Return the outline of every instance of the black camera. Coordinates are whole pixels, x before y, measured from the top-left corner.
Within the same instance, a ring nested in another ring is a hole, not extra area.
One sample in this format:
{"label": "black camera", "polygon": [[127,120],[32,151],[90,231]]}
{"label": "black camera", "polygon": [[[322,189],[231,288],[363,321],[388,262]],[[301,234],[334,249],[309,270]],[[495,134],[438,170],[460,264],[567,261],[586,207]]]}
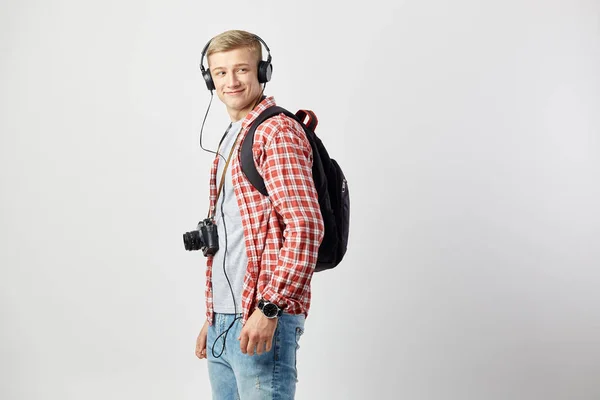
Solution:
{"label": "black camera", "polygon": [[183,238],[185,249],[189,251],[198,250],[202,250],[204,256],[213,255],[219,250],[217,227],[212,219],[208,218],[199,222],[197,230],[184,233]]}

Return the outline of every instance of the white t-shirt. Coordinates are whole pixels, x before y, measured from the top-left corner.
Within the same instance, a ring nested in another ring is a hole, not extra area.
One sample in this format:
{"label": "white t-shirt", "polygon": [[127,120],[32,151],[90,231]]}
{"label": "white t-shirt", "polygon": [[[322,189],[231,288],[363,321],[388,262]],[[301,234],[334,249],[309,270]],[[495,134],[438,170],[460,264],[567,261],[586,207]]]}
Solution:
{"label": "white t-shirt", "polygon": [[[213,257],[212,272],[213,300],[214,311],[220,313],[242,313],[241,302],[243,283],[248,264],[241,215],[233,187],[230,161],[226,173],[222,190],[220,195],[216,202],[215,217],[219,239],[219,249]],[[226,161],[240,131],[242,120],[232,123],[221,144],[219,151],[219,160],[216,183],[218,188]],[[232,156],[232,161],[238,151],[236,147]],[[233,297],[235,297],[236,310]],[[231,285],[230,289],[228,279]]]}

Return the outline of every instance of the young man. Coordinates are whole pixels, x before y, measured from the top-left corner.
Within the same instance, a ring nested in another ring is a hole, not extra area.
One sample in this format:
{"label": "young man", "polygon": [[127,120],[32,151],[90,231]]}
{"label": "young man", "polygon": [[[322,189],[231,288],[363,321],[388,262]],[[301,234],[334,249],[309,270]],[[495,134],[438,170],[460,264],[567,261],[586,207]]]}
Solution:
{"label": "young man", "polygon": [[211,40],[206,51],[209,69],[206,73],[207,87],[215,91],[226,108],[232,122],[221,143],[210,173],[210,216],[215,218],[219,239],[219,249],[214,256],[208,256],[206,275],[206,320],[197,339],[196,356],[207,359],[213,399],[293,399],[296,387],[296,353],[310,305],[310,284],[324,230],[317,194],[312,177],[312,150],[302,128],[296,121],[281,114],[265,121],[256,130],[252,150],[257,170],[263,178],[269,195],[264,197],[247,179],[240,167],[240,146],[251,124],[262,111],[276,103],[273,97],[264,97],[262,84],[270,79],[270,53],[267,62],[262,61],[262,39],[246,31],[235,30],[222,33]]}

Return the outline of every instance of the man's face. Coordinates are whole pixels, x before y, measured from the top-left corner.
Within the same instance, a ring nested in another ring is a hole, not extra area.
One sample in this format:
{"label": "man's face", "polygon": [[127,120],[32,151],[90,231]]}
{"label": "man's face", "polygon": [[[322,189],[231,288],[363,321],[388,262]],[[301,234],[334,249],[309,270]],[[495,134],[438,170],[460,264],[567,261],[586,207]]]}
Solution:
{"label": "man's face", "polygon": [[208,57],[209,67],[218,97],[226,106],[230,117],[235,121],[241,119],[253,108],[254,104],[261,92],[261,86],[258,80],[258,56],[255,51],[248,48],[239,48],[227,51],[214,53]]}

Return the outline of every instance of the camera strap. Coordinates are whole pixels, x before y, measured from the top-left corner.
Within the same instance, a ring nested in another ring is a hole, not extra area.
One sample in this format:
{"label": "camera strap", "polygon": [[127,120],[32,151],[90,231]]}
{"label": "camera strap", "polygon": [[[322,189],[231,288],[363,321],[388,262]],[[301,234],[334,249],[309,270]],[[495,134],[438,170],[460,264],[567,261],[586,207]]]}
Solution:
{"label": "camera strap", "polygon": [[[223,187],[227,170],[238,141],[240,133],[241,133],[243,129],[241,126],[240,129],[236,137],[232,146],[228,157],[225,164],[221,177],[217,193],[216,202],[219,199],[221,191]],[[222,139],[218,149],[217,148],[217,153],[218,153],[223,140],[227,134],[231,126],[231,123]]]}

